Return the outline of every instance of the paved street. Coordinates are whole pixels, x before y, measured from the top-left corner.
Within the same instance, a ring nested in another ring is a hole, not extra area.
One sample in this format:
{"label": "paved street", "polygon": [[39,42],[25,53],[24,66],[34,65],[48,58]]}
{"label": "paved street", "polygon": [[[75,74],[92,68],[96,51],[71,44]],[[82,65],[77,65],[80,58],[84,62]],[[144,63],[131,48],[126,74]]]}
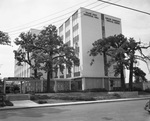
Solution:
{"label": "paved street", "polygon": [[0,121],[150,121],[150,114],[149,114],[143,109],[145,104],[148,101],[146,100],[139,100],[137,101],[115,102],[109,103],[104,103],[90,104],[82,105],[64,106],[56,107],[40,108],[28,109],[14,110],[10,110],[0,111]]}

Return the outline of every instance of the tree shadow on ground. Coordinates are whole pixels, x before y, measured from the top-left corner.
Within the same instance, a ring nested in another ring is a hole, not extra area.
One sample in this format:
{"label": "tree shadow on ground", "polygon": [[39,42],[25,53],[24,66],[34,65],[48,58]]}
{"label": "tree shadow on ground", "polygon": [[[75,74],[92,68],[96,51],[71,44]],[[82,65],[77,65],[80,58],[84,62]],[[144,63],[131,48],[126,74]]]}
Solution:
{"label": "tree shadow on ground", "polygon": [[59,113],[66,111],[70,111],[66,109],[64,109],[64,110],[56,108],[48,108],[44,107],[46,108],[39,108],[27,109],[13,110],[8,110],[0,111],[0,119],[5,119],[13,117],[17,116],[15,117],[30,117],[35,118],[33,117],[37,118],[42,117],[48,114]]}

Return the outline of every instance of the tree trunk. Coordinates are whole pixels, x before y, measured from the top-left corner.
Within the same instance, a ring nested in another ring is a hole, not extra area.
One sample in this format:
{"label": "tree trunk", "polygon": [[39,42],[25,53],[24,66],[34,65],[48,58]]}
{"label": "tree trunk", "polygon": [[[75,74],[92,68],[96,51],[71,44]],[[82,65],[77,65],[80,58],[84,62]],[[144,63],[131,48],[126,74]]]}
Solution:
{"label": "tree trunk", "polygon": [[103,52],[104,64],[104,75],[107,76],[108,76],[108,72],[107,61],[107,57],[105,52]]}
{"label": "tree trunk", "polygon": [[121,87],[123,91],[125,91],[126,85],[125,84],[124,71],[123,65],[121,65]]}
{"label": "tree trunk", "polygon": [[50,81],[52,77],[52,65],[53,64],[49,63],[49,69],[47,73],[47,93],[51,92],[51,89],[50,86],[51,88]]}
{"label": "tree trunk", "polygon": [[50,71],[48,71],[47,74],[47,93],[51,92],[50,91]]}
{"label": "tree trunk", "polygon": [[133,88],[133,58],[132,56],[130,66],[129,71],[130,69],[129,80],[129,88],[131,92]]}
{"label": "tree trunk", "polygon": [[140,77],[139,76],[135,76],[135,83],[139,83],[140,81]]}
{"label": "tree trunk", "polygon": [[34,78],[38,78],[37,73],[37,69],[34,69]]}

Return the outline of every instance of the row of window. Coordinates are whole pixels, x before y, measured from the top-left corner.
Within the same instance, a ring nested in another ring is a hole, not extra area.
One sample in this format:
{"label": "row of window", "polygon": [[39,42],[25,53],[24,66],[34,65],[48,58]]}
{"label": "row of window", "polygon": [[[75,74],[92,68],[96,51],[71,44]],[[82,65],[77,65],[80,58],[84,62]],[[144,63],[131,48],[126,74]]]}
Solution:
{"label": "row of window", "polygon": [[[79,43],[78,45],[79,39],[79,32],[78,17],[78,11],[76,12],[72,15],[72,30],[73,34],[72,32],[73,42],[73,46],[75,50],[76,56],[79,57]],[[62,40],[63,41],[67,44],[69,45],[67,46],[71,46],[71,43],[70,39],[71,41],[71,36],[70,36],[71,34],[70,29],[71,31],[70,19],[70,17],[65,23],[65,37],[64,39],[63,31],[64,33],[63,26],[63,25],[59,27],[59,34]],[[75,66],[74,69],[74,77],[79,76],[80,74],[80,67]],[[72,77],[71,76],[71,75],[68,70],[67,68],[66,71],[66,78]],[[64,73],[63,75],[60,71],[60,78],[64,78]],[[57,72],[56,77],[58,77],[58,73]],[[65,41],[63,40],[65,39]]]}
{"label": "row of window", "polygon": [[[59,71],[60,76],[64,75],[64,73],[66,72],[66,74],[71,74],[72,73],[80,72],[80,66],[74,66],[74,68],[73,68],[73,72],[70,73],[68,68],[65,68],[63,72],[61,72]],[[58,71],[57,72],[55,72],[54,77],[58,77]],[[64,72],[64,71],[66,71]]]}
{"label": "row of window", "polygon": [[[79,77],[80,76],[80,72],[78,71],[79,72],[74,72],[73,76],[75,77]],[[66,73],[66,78],[71,78],[71,73],[67,74]],[[64,75],[60,75],[60,78],[64,78]],[[58,78],[58,76],[54,77],[57,78]]]}
{"label": "row of window", "polygon": [[[73,25],[72,24],[73,28],[73,32],[77,30],[78,28],[78,11],[76,12],[72,15],[72,23]],[[70,34],[70,28],[71,30],[70,26],[71,28],[70,23],[70,17],[65,23],[65,31],[66,39]],[[63,26],[62,24],[59,28],[59,34],[60,36],[63,35]]]}
{"label": "row of window", "polygon": [[16,74],[18,72],[20,72],[20,70],[23,70],[28,68],[30,66],[26,63],[22,63],[22,66],[18,66],[17,63],[19,61],[15,60],[15,70]]}
{"label": "row of window", "polygon": [[[78,24],[76,24],[73,28],[73,36],[72,34],[73,38],[73,39],[77,36],[79,35]],[[65,42],[68,42],[70,39],[70,33],[71,35],[70,30],[69,28],[69,30],[65,32]],[[62,32],[59,34],[62,41],[64,41],[64,37]]]}
{"label": "row of window", "polygon": [[102,30],[102,38],[105,38],[105,27],[104,18],[104,14],[101,14],[101,18]]}
{"label": "row of window", "polygon": [[19,74],[15,73],[16,78],[17,77],[29,77],[30,75],[29,71],[28,70],[24,70],[24,71],[17,73]]}

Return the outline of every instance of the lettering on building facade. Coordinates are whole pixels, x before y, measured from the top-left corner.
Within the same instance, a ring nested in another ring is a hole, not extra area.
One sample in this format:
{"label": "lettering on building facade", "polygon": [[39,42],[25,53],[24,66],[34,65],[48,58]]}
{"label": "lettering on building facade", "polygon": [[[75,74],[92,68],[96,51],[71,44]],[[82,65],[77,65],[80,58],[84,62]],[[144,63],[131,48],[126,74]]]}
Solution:
{"label": "lettering on building facade", "polygon": [[98,14],[87,12],[85,12],[84,15],[87,16],[98,19],[100,18],[96,15]]}
{"label": "lettering on building facade", "polygon": [[105,17],[106,21],[109,22],[117,24],[120,24],[120,21],[116,20],[111,18]]}

